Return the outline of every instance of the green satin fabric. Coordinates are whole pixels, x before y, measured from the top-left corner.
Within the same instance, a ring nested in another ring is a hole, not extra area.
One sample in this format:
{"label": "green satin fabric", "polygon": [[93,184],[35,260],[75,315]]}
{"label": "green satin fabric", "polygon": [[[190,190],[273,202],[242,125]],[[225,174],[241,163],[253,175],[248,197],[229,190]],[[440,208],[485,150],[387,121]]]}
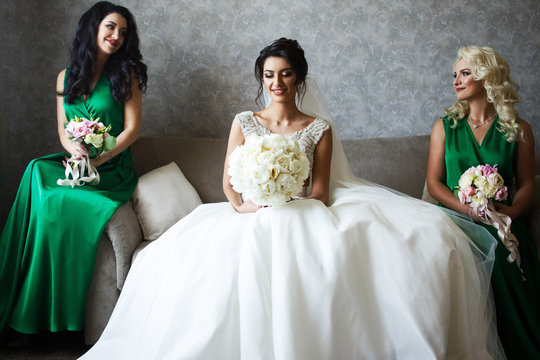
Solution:
{"label": "green satin fabric", "polygon": [[[98,242],[105,226],[117,208],[128,201],[138,182],[133,172],[131,155],[129,149],[98,168],[101,180],[97,186],[89,185],[73,188],[56,185],[57,179],[65,178],[63,162],[64,153],[50,155],[31,161],[23,175],[16,198],[0,238],[0,330],[5,331],[8,325],[21,333],[35,333],[44,331],[82,330],[87,293],[94,267]],[[124,128],[124,105],[115,101],[111,94],[109,79],[104,75],[99,80],[85,103],[81,97],[72,104],[63,103],[68,120],[76,116],[89,118],[91,114],[107,125],[112,124],[111,134],[117,136]]]}
{"label": "green satin fabric", "polygon": [[[498,241],[496,256],[492,277],[492,287],[495,301],[498,332],[508,359],[540,359],[540,268],[534,243],[528,234],[522,217],[513,221],[512,232],[518,238],[523,271],[528,279],[524,283],[516,263],[507,263],[508,252],[499,239],[495,228],[482,224]],[[505,140],[504,134],[497,129],[498,118],[493,122],[481,144],[477,143],[466,119],[459,120],[456,128],[450,128],[452,123],[446,117],[443,121],[446,139],[445,144],[446,185],[454,191],[462,174],[470,167],[484,164],[497,165],[499,172],[503,177],[507,186],[511,187],[514,180],[514,159],[516,148],[516,143],[510,143]]]}

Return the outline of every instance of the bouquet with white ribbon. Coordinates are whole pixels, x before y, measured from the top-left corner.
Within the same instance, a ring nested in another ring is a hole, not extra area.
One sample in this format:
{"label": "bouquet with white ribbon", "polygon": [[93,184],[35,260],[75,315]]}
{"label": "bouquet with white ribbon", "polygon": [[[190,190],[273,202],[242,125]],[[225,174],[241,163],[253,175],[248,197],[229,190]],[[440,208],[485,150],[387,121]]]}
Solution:
{"label": "bouquet with white ribbon", "polygon": [[61,186],[81,186],[86,183],[94,185],[98,184],[100,180],[99,174],[94,166],[90,162],[90,152],[94,149],[96,156],[105,151],[110,151],[116,143],[116,138],[108,134],[111,128],[110,124],[106,128],[103,123],[99,122],[99,118],[95,120],[91,117],[90,120],[76,116],[67,123],[64,130],[69,140],[81,143],[87,148],[87,155],[82,159],[71,158],[66,162],[65,179],[58,179],[57,184]]}
{"label": "bouquet with white ribbon", "polygon": [[236,148],[228,158],[230,182],[234,190],[259,205],[276,205],[283,204],[290,200],[293,195],[302,191],[304,183],[309,174],[309,161],[304,151],[301,150],[298,142],[276,134],[264,136],[250,135],[246,139],[244,144]]}
{"label": "bouquet with white ribbon", "polygon": [[458,197],[461,203],[470,205],[472,211],[480,221],[496,228],[500,239],[505,247],[510,253],[506,260],[511,263],[516,261],[521,271],[520,262],[520,255],[518,249],[519,242],[515,236],[510,232],[511,222],[510,217],[496,211],[493,200],[503,201],[507,199],[508,193],[507,188],[504,184],[504,179],[498,172],[497,165],[493,166],[486,164],[471,167],[463,173],[459,180],[459,184],[456,188],[458,191]]}

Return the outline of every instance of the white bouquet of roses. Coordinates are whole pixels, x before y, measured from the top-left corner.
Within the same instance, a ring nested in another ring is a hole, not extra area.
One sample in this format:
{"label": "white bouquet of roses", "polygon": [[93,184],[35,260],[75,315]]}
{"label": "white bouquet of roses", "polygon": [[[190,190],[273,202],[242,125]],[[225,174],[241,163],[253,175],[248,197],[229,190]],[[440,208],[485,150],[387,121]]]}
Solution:
{"label": "white bouquet of roses", "polygon": [[309,161],[304,151],[301,150],[298,142],[276,134],[264,136],[250,135],[246,139],[244,144],[236,148],[231,154],[228,159],[230,182],[234,190],[259,205],[276,205],[283,204],[290,200],[292,195],[299,193],[302,189],[305,181],[309,174]]}
{"label": "white bouquet of roses", "polygon": [[458,191],[458,197],[461,203],[468,204],[471,208],[471,212],[482,222],[497,228],[499,238],[510,253],[507,258],[508,262],[514,262],[516,259],[519,267],[520,264],[520,256],[517,248],[519,244],[518,239],[510,232],[511,221],[510,217],[496,211],[493,200],[501,201],[507,199],[508,193],[507,188],[504,184],[504,179],[498,172],[497,165],[493,166],[486,164],[471,167],[463,173],[459,180],[459,184],[456,188]]}
{"label": "white bouquet of roses", "polygon": [[99,118],[94,120],[92,116],[90,120],[76,116],[67,123],[64,130],[69,140],[81,143],[86,147],[87,151],[86,157],[82,159],[71,158],[66,162],[65,179],[58,179],[57,184],[63,186],[81,186],[87,183],[95,185],[99,183],[100,178],[96,168],[90,164],[90,154],[93,150],[94,155],[98,155],[105,151],[110,151],[116,145],[116,138],[108,134],[112,126],[105,127],[103,123],[99,122]]}

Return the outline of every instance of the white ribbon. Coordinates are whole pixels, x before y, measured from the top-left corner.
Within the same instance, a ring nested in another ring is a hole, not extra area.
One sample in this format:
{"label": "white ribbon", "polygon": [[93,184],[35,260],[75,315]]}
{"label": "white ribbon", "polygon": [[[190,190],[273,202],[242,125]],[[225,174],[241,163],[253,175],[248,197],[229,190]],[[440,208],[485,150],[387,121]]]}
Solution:
{"label": "white ribbon", "polygon": [[502,243],[510,253],[507,258],[508,263],[516,262],[521,274],[523,280],[526,281],[521,265],[521,260],[519,250],[518,251],[519,242],[514,234],[512,234],[510,229],[512,221],[510,217],[501,213],[496,211],[492,201],[490,200],[484,216],[478,216],[478,208],[472,208],[475,214],[482,223],[493,226],[497,231],[497,233]]}
{"label": "white ribbon", "polygon": [[[66,179],[58,179],[57,184],[61,186],[70,186],[73,188],[76,186],[82,186],[86,183],[93,185],[99,184],[100,180],[99,174],[96,169],[90,162],[89,156],[88,155],[83,159],[69,159],[66,163],[65,175]],[[84,176],[86,169],[88,173],[88,176]]]}

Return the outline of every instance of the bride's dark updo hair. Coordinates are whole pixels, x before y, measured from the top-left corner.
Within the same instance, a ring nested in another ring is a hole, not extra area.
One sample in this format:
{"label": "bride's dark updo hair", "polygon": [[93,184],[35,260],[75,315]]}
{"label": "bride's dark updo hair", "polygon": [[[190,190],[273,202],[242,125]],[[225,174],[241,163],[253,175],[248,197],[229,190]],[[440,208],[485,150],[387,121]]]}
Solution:
{"label": "bride's dark updo hair", "polygon": [[281,38],[274,41],[269,45],[262,49],[255,63],[255,68],[254,72],[256,78],[259,83],[259,87],[256,99],[256,103],[263,108],[261,100],[260,99],[264,91],[263,86],[264,63],[268,57],[281,57],[287,61],[295,72],[297,77],[295,86],[298,95],[301,99],[305,91],[305,81],[308,71],[308,64],[304,55],[304,51],[296,40],[293,40],[285,38]]}
{"label": "bride's dark updo hair", "polygon": [[99,25],[106,16],[112,13],[117,13],[126,19],[127,27],[123,44],[108,60],[105,66],[104,71],[110,82],[112,95],[117,102],[125,102],[131,98],[131,72],[133,71],[139,82],[139,86],[142,91],[146,90],[147,76],[147,67],[142,61],[142,57],[139,47],[139,39],[134,18],[127,8],[104,1],[95,4],[81,16],[71,48],[69,68],[66,79],[63,93],[59,94],[65,96],[67,103],[73,103],[76,98],[89,94],[95,65],[97,58],[97,34]]}

